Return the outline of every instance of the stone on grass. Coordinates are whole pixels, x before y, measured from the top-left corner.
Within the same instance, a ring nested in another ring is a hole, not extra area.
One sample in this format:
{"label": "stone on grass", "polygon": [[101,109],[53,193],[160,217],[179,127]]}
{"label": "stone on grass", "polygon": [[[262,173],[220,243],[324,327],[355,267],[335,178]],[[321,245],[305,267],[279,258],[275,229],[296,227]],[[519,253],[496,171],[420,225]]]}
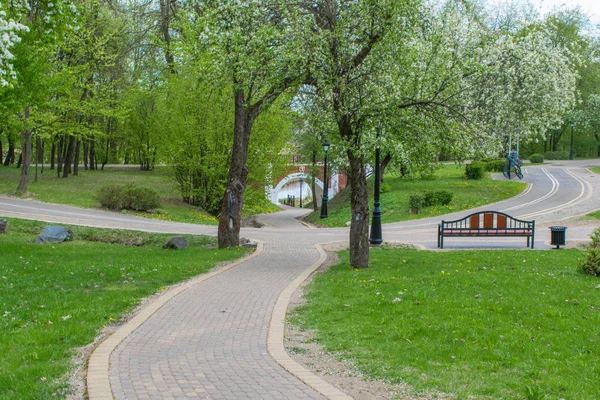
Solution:
{"label": "stone on grass", "polygon": [[167,241],[163,247],[163,248],[168,249],[175,249],[175,250],[187,248],[189,244],[187,239],[185,237],[181,236],[177,236],[172,238]]}
{"label": "stone on grass", "polygon": [[241,239],[240,237],[240,246],[244,248],[257,248],[257,243],[250,240],[242,237]]}
{"label": "stone on grass", "polygon": [[36,243],[60,243],[66,240],[73,240],[73,233],[70,229],[60,226],[45,226],[36,241]]}
{"label": "stone on grass", "polygon": [[6,229],[8,222],[6,219],[0,219],[0,234],[4,234],[6,231]]}

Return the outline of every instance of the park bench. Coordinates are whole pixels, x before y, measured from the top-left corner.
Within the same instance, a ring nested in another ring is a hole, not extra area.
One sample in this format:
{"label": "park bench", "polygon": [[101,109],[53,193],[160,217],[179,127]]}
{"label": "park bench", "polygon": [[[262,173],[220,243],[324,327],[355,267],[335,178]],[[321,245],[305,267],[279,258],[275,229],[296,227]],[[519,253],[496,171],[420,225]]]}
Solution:
{"label": "park bench", "polygon": [[438,227],[438,247],[443,249],[445,237],[472,237],[476,236],[513,237],[527,237],[527,247],[534,248],[535,220],[530,221],[520,220],[501,212],[495,211],[481,211],[469,215],[461,219],[449,221],[442,220]]}

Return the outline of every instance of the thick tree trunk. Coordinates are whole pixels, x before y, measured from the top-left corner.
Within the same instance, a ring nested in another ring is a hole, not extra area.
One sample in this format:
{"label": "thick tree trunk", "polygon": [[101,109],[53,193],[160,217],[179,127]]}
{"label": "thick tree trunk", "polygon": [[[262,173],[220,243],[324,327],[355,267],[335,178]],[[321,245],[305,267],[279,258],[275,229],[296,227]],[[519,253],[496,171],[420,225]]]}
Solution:
{"label": "thick tree trunk", "polygon": [[391,153],[387,153],[386,155],[381,162],[380,170],[381,174],[381,177],[380,182],[383,183],[384,181],[385,170],[386,168],[389,164],[392,158]]}
{"label": "thick tree trunk", "polygon": [[78,176],[79,166],[80,152],[81,144],[81,140],[77,140],[75,146],[75,150],[73,164],[73,174],[74,176]]}
{"label": "thick tree trunk", "polygon": [[95,139],[92,135],[89,147],[89,158],[90,170],[97,170],[96,166],[95,147]]}
{"label": "thick tree trunk", "polygon": [[89,156],[88,151],[89,153],[89,147],[87,141],[88,140],[84,140],[83,145],[83,156],[84,166],[84,170],[88,170],[88,160]]}
{"label": "thick tree trunk", "polygon": [[241,215],[248,172],[246,164],[247,158],[247,153],[254,115],[246,109],[244,95],[243,91],[239,90],[235,95],[235,107],[234,138],[228,182],[221,205],[221,211],[219,220],[218,235],[218,242],[219,248],[224,248],[239,246],[239,233],[241,225]]}
{"label": "thick tree trunk", "polygon": [[367,184],[365,167],[361,159],[349,151],[348,156],[350,165],[348,178],[349,178],[351,189],[351,212],[352,216],[350,230],[350,264],[352,268],[368,268],[369,262],[369,243],[368,239],[369,227],[369,213]]}
{"label": "thick tree trunk", "polygon": [[75,137],[73,136],[69,136],[68,143],[66,151],[66,155],[64,160],[63,169],[63,178],[68,178],[69,174],[71,171],[71,165],[73,158],[74,149],[75,141]]}
{"label": "thick tree trunk", "polygon": [[32,159],[32,143],[31,139],[32,133],[27,127],[27,121],[30,116],[30,106],[26,105],[24,111],[24,116],[25,126],[24,130],[21,135],[22,149],[22,161],[23,163],[21,173],[20,181],[18,186],[17,191],[25,192],[27,188],[28,180],[29,169]]}

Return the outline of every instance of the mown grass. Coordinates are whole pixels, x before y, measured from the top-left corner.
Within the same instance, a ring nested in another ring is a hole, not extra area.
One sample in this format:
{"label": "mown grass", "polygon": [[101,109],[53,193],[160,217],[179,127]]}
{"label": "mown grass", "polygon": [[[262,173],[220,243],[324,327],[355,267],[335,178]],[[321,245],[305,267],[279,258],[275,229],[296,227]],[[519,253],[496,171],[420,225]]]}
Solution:
{"label": "mown grass", "polygon": [[[246,252],[240,249],[220,250],[205,246],[214,243],[215,238],[199,236],[187,236],[191,246],[184,250],[165,250],[161,248],[169,236],[130,231],[115,231],[91,228],[72,227],[76,240],[59,244],[38,245],[33,242],[45,224],[40,222],[9,219],[8,233],[0,236],[0,388],[0,398],[13,400],[64,398],[68,391],[67,377],[74,367],[72,361],[77,352],[77,348],[90,344],[105,326],[119,323],[124,314],[134,309],[141,299],[164,290],[167,286],[206,272],[218,263],[243,256]],[[114,243],[133,243],[136,247]]]}
{"label": "mown grass", "polygon": [[[78,176],[71,176],[65,179],[56,176],[56,171],[49,170],[46,166],[44,173],[38,173],[38,181],[34,182],[34,171],[32,167],[26,196],[41,201],[90,208],[101,207],[96,197],[98,191],[107,186],[112,185],[137,184],[154,190],[160,195],[161,206],[152,213],[134,213],[140,216],[154,219],[210,225],[218,225],[217,219],[199,208],[190,205],[182,201],[181,196],[175,183],[171,177],[169,167],[158,167],[153,171],[141,171],[135,168],[128,168],[124,170],[114,170],[110,169],[103,171],[80,170]],[[5,167],[0,166],[0,194],[14,195],[20,178],[20,170],[13,166]],[[278,208],[266,201],[260,203],[252,202],[245,203],[244,215],[248,216],[257,213],[275,212]]]}
{"label": "mown grass", "polygon": [[342,262],[325,273],[317,275],[308,290],[307,304],[294,312],[291,322],[305,329],[315,329],[318,341],[341,358],[350,360],[366,375],[396,383],[407,383],[414,394],[450,393],[461,399],[592,399],[598,397],[600,370],[600,279],[577,273],[577,260],[581,254],[579,250],[557,251],[474,251],[431,252],[385,248],[373,250],[369,270],[350,270],[347,252],[341,253]]}
{"label": "mown grass", "polygon": [[[435,171],[430,179],[424,179],[416,180],[403,178],[394,173],[386,174],[385,181],[392,188],[389,192],[381,194],[382,222],[387,223],[430,217],[477,207],[507,199],[517,195],[525,189],[526,184],[522,182],[492,180],[488,173],[483,180],[467,180],[464,175],[464,166],[456,165],[443,165]],[[349,191],[344,191],[328,202],[328,218],[320,219],[320,211],[314,212],[307,216],[308,221],[315,224],[332,227],[346,226],[346,224],[351,218],[349,199]],[[447,206],[438,206],[423,208],[420,214],[410,214],[408,202],[411,193],[422,193],[431,190],[450,190],[454,195],[452,202]],[[371,193],[370,198],[370,210],[373,206]],[[369,181],[369,188],[372,189],[372,177]]]}
{"label": "mown grass", "polygon": [[[583,218],[585,219],[600,219],[600,210],[593,212],[588,214]],[[600,174],[600,167],[591,167],[590,170],[595,173],[598,174]]]}

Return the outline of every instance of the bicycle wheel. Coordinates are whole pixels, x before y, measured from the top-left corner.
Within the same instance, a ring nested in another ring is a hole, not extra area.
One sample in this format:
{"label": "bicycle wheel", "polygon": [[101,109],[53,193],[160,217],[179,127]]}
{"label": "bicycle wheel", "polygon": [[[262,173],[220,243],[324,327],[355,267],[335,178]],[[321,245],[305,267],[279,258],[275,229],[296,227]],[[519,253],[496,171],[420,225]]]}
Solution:
{"label": "bicycle wheel", "polygon": [[506,179],[511,179],[510,170],[510,162],[508,159],[504,164],[502,170],[503,174]]}
{"label": "bicycle wheel", "polygon": [[518,166],[515,166],[515,173],[517,177],[522,180],[523,179],[523,175],[522,170],[520,167],[521,166],[516,165]]}

